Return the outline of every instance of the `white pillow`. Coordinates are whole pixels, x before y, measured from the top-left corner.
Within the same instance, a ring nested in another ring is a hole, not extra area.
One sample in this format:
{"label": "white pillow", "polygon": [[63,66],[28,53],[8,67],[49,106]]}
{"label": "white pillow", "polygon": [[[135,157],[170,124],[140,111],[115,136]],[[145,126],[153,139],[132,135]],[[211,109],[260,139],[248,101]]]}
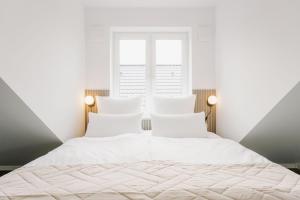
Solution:
{"label": "white pillow", "polygon": [[195,102],[196,96],[194,95],[188,95],[190,96],[178,97],[168,97],[154,96],[153,99],[152,108],[154,113],[163,114],[181,114],[194,113]]}
{"label": "white pillow", "polygon": [[205,114],[206,113],[203,112],[199,113],[188,114],[176,115],[170,115],[152,114],[151,117],[152,135],[156,136],[176,138],[206,138],[207,136],[207,129],[205,121]]}
{"label": "white pillow", "polygon": [[139,113],[141,112],[142,104],[142,98],[139,96],[135,96],[137,97],[120,98],[104,97],[97,97],[97,108],[99,109],[98,112],[108,114],[126,114]]}
{"label": "white pillow", "polygon": [[85,136],[90,137],[105,137],[114,136],[127,133],[140,133],[142,132],[141,125],[142,115],[141,113],[135,114],[123,114],[119,115],[115,114],[103,114],[89,113],[89,121],[87,129],[86,134]]}

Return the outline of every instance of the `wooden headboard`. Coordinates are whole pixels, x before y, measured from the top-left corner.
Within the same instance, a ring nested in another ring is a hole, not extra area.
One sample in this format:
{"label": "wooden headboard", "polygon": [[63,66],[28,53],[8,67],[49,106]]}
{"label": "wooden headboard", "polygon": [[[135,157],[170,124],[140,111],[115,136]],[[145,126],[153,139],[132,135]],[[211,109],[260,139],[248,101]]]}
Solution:
{"label": "wooden headboard", "polygon": [[[197,90],[193,90],[193,94],[195,94],[197,98],[196,99],[195,108],[195,112],[200,112],[204,111],[206,113],[210,112],[209,111],[209,107],[207,104],[207,98],[212,95],[216,95],[216,90],[214,89],[195,89]],[[208,118],[207,123],[207,125],[208,131],[216,133],[216,107],[215,105],[212,109],[211,113]],[[93,97],[100,96],[109,96],[109,90],[92,90],[89,89],[85,90],[85,95],[88,96],[95,96]],[[95,102],[95,105],[91,107],[89,106],[85,106],[85,126],[87,126],[88,120],[88,112],[98,112],[98,109]],[[143,120],[143,128],[147,130],[151,129],[151,124],[149,120]]]}

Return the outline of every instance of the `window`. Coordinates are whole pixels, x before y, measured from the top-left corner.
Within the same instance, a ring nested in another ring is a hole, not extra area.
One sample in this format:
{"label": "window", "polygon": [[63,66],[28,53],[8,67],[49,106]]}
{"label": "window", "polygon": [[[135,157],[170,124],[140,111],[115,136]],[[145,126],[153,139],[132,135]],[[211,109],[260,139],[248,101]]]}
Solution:
{"label": "window", "polygon": [[146,101],[152,95],[159,95],[178,96],[191,93],[189,73],[190,74],[188,59],[188,33],[181,32],[179,33],[136,33],[124,32],[126,33],[114,32],[113,37],[112,72],[112,94],[115,96],[119,96],[123,97],[127,96],[140,95],[144,96]]}

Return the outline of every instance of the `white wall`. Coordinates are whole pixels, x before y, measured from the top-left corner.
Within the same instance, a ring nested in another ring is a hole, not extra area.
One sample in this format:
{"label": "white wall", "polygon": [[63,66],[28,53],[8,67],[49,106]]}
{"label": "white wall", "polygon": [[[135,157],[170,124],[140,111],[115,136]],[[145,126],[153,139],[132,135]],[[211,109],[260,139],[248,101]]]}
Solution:
{"label": "white wall", "polygon": [[242,139],[296,84],[300,79],[300,0],[223,0],[218,3],[216,20],[217,54],[217,89],[220,100],[217,113],[217,132],[226,137],[232,138],[238,141]]}
{"label": "white wall", "polygon": [[172,8],[140,8],[136,9],[132,8],[86,8],[86,15],[87,47],[87,87],[93,89],[108,89],[110,81],[110,27],[115,26],[188,26],[192,27],[192,46],[193,84],[193,88],[215,88],[214,50],[214,39],[215,15],[214,8],[208,7],[202,8],[184,8],[180,9]]}
{"label": "white wall", "polygon": [[62,140],[82,134],[84,125],[83,112],[83,97],[85,85],[84,52],[84,16],[83,9],[79,0],[28,0],[24,1],[14,0],[5,0],[0,2],[0,75],[3,79],[21,98],[46,125]]}

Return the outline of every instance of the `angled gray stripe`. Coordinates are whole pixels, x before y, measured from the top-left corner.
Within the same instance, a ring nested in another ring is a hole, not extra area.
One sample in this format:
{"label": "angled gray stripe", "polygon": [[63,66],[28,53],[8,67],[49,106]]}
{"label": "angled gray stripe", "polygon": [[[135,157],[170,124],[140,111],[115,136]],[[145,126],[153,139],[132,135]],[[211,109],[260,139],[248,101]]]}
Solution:
{"label": "angled gray stripe", "polygon": [[263,155],[269,159],[275,162],[282,163],[295,163],[300,162],[300,94],[300,81],[275,107],[257,124],[257,126],[240,142],[245,146]]}
{"label": "angled gray stripe", "polygon": [[6,166],[11,165],[22,165],[48,152],[62,143],[51,131],[32,111],[12,90],[0,77],[0,165]]}

